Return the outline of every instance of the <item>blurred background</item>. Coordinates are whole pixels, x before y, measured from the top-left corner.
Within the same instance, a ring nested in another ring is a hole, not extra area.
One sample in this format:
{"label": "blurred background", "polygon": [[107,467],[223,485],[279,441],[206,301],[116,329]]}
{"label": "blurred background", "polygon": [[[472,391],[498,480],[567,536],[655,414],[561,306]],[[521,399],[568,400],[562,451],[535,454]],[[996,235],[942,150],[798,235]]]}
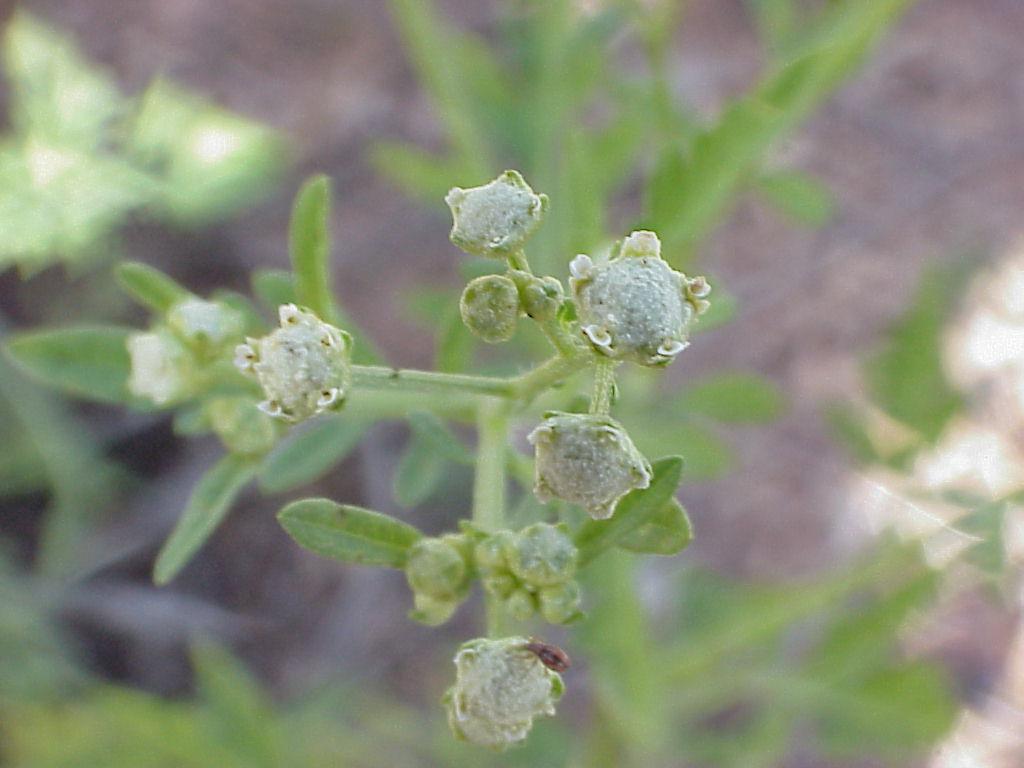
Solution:
{"label": "blurred background", "polygon": [[383,510],[436,534],[468,514],[470,470],[442,466],[416,488],[392,489],[398,465],[422,461],[406,424],[393,421],[368,428],[358,446],[334,447],[317,476],[247,488],[206,546],[169,586],[152,585],[152,562],[197,481],[222,451],[215,436],[194,436],[167,412],[131,411],[41,387],[0,357],[0,764],[15,766],[903,766],[1012,768],[1024,765],[1024,633],[1021,626],[1024,464],[1024,5],[1016,0],[549,0],[392,0],[75,0],[4,4],[3,79],[0,94],[0,333],[88,321],[145,327],[147,316],[118,293],[110,269],[121,258],[156,266],[201,296],[223,289],[248,294],[253,270],[286,270],[289,205],[304,176],[321,171],[333,180],[334,281],[340,303],[392,365],[506,372],[532,357],[530,338],[505,357],[477,348],[458,323],[456,296],[475,268],[450,245],[444,192],[516,167],[553,205],[534,258],[537,267],[564,278],[568,260],[644,224],[658,229],[674,266],[711,276],[718,305],[713,320],[661,379],[631,373],[620,415],[650,456],[681,453],[688,463],[680,497],[695,525],[694,545],[673,559],[616,555],[585,580],[587,620],[567,632],[546,629],[575,659],[558,717],[538,724],[527,745],[498,757],[452,741],[437,702],[450,680],[453,649],[482,628],[478,599],[437,630],[407,620],[410,598],[401,573],[341,566],[298,549],[273,517],[286,500],[315,494]]}

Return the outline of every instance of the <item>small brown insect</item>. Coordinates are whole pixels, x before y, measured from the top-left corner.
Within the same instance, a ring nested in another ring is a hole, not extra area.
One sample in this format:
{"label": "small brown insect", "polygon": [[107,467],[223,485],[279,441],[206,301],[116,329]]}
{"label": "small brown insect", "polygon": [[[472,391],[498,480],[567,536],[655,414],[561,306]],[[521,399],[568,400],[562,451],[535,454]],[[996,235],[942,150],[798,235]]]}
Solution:
{"label": "small brown insect", "polygon": [[571,666],[571,660],[567,653],[556,645],[546,643],[539,641],[534,638],[530,638],[530,640],[523,648],[532,653],[548,668],[559,673],[566,671]]}

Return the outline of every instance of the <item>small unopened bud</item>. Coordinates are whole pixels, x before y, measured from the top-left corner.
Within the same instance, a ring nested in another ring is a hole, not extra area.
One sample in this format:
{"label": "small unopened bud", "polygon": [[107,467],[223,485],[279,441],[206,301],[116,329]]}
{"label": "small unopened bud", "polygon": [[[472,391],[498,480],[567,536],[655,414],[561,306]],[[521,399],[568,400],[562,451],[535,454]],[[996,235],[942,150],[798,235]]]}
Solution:
{"label": "small unopened bud", "polygon": [[543,277],[528,275],[519,282],[521,304],[524,312],[531,318],[539,322],[545,322],[555,317],[564,300],[564,291],[561,283],[557,278],[549,276]]}
{"label": "small unopened bud", "polygon": [[260,339],[251,339],[236,348],[235,363],[240,370],[255,377],[268,399],[258,406],[268,415],[288,421],[299,421],[323,412],[340,408],[346,396],[350,377],[350,359],[351,337],[346,333],[324,322],[311,312],[301,310],[291,303],[279,308],[280,328]]}
{"label": "small unopened bud", "polygon": [[543,587],[558,584],[572,578],[576,569],[577,549],[562,527],[544,523],[537,523],[522,530],[516,536],[508,558],[510,571],[518,578],[533,587]]}
{"label": "small unopened bud", "polygon": [[513,618],[519,621],[524,621],[533,616],[537,609],[537,600],[534,593],[524,587],[520,587],[515,589],[507,596],[502,604],[505,611]]}
{"label": "small unopened bud", "polygon": [[163,327],[150,332],[134,333],[128,337],[127,346],[131,362],[131,368],[127,385],[130,392],[139,397],[146,398],[161,406],[186,397],[191,393],[190,379],[192,375],[191,355],[179,339]]}
{"label": "small unopened bud", "polygon": [[405,571],[410,588],[417,593],[422,593],[438,599],[454,599],[464,595],[468,587],[468,571],[466,561],[459,550],[447,537],[422,539],[414,544],[409,551]]}
{"label": "small unopened bud", "polygon": [[614,257],[604,263],[596,263],[585,255],[578,255],[570,265],[570,282],[576,302],[581,330],[596,350],[613,358],[630,360],[645,365],[659,366],[668,364],[688,345],[689,330],[696,317],[707,309],[708,303],[704,298],[711,289],[703,277],[690,279],[673,269],[660,257],[660,242],[654,232],[638,231],[627,237]]}
{"label": "small unopened bud", "polygon": [[475,335],[489,343],[498,343],[507,341],[513,337],[520,312],[518,291],[514,282],[507,277],[499,275],[485,275],[472,280],[464,289],[460,302],[461,317],[469,330]]}
{"label": "small unopened bud", "polygon": [[563,583],[541,589],[538,595],[540,612],[545,621],[555,624],[562,624],[581,616],[580,610],[581,596],[578,584],[575,580],[570,580]]}
{"label": "small unopened bud", "polygon": [[456,737],[497,750],[502,750],[525,739],[531,728],[535,717],[554,714],[556,703],[564,691],[564,685],[559,674],[550,669],[528,648],[530,641],[520,636],[500,639],[476,639],[462,645],[455,657],[456,681],[444,696],[450,726]]}
{"label": "small unopened bud", "polygon": [[543,502],[556,498],[581,505],[594,519],[603,519],[612,515],[620,498],[633,489],[648,487],[651,477],[651,466],[633,443],[624,428],[615,420],[606,416],[587,414],[548,413],[544,421],[528,436],[535,449],[535,494]]}
{"label": "small unopened bud", "polygon": [[546,195],[536,195],[517,171],[509,170],[487,184],[469,189],[452,188],[445,199],[453,214],[453,226],[450,236],[453,243],[466,252],[478,255],[502,258],[519,249],[539,226],[547,209],[548,201]]}
{"label": "small unopened bud", "polygon": [[259,455],[269,452],[274,445],[278,436],[279,424],[261,411],[253,400],[243,397],[220,397],[206,401],[205,410],[210,426],[230,452],[245,455]]}
{"label": "small unopened bud", "polygon": [[167,314],[168,325],[183,339],[192,344],[217,347],[239,339],[244,333],[244,319],[239,311],[218,302],[204,300],[197,297],[188,297],[171,307]]}

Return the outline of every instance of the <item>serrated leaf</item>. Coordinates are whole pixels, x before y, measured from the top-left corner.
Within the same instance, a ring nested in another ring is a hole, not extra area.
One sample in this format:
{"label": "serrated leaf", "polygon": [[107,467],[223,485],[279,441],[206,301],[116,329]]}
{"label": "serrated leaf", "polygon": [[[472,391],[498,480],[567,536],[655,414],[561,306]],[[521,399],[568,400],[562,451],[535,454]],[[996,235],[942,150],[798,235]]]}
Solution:
{"label": "serrated leaf", "polygon": [[302,546],[317,554],[343,562],[398,568],[404,567],[408,549],[423,536],[416,528],[383,514],[349,505],[338,504],[327,499],[315,498],[293,502],[280,511],[277,518],[286,531]]}
{"label": "serrated leaf", "polygon": [[674,497],[646,522],[621,538],[617,543],[620,548],[640,554],[667,555],[675,555],[682,551],[691,543],[693,536],[692,526],[685,509]]}
{"label": "serrated leaf", "polygon": [[230,454],[225,456],[203,476],[193,490],[185,510],[167,541],[163,545],[154,565],[153,581],[159,585],[169,583],[203,545],[222,521],[239,493],[255,474],[256,466],[250,459]]}
{"label": "serrated leaf", "polygon": [[618,504],[612,517],[606,520],[588,520],[575,534],[574,541],[579,551],[579,566],[584,566],[604,551],[612,547],[653,519],[672,499],[680,483],[683,461],[678,455],[654,461],[652,479],[648,488],[630,491]]}
{"label": "serrated leaf", "polygon": [[775,172],[762,175],[758,182],[758,187],[764,197],[781,211],[798,223],[814,228],[822,227],[833,218],[836,208],[835,201],[829,189],[821,182],[806,174],[789,172]]}
{"label": "serrated leaf", "polygon": [[677,407],[684,413],[696,413],[726,422],[749,423],[764,423],[775,419],[783,409],[783,398],[781,392],[768,380],[754,374],[738,372],[728,372],[706,376],[685,389],[677,400]]}
{"label": "serrated leaf", "polygon": [[160,314],[165,313],[175,304],[189,296],[190,292],[164,273],[143,263],[130,261],[119,264],[115,269],[115,278],[123,290],[141,304]]}
{"label": "serrated leaf", "polygon": [[358,444],[368,425],[364,422],[352,418],[350,414],[324,416],[305,426],[295,429],[266,456],[259,470],[258,477],[261,490],[270,493],[279,493],[317,480],[348,456]]}
{"label": "serrated leaf", "polygon": [[6,343],[5,350],[12,361],[24,372],[38,381],[76,396],[108,403],[126,403],[131,399],[126,385],[130,371],[130,360],[126,342],[133,329],[111,326],[75,326],[35,331],[15,335]]}

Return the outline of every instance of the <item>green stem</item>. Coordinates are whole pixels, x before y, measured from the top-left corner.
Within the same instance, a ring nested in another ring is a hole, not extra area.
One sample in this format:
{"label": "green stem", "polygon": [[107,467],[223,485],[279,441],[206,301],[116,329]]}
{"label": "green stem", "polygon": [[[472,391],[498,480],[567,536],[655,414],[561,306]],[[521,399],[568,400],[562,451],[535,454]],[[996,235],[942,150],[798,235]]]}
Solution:
{"label": "green stem", "polygon": [[571,356],[556,356],[541,364],[529,372],[510,381],[513,398],[526,402],[532,399],[541,392],[580,370],[590,358],[589,354],[578,351]]}
{"label": "green stem", "polygon": [[357,388],[362,388],[378,390],[392,390],[441,394],[480,395],[509,398],[513,396],[511,379],[393,368],[381,366],[368,366],[352,365],[353,385]]}
{"label": "green stem", "polygon": [[[474,481],[472,521],[481,530],[488,533],[494,533],[505,528],[506,449],[509,423],[508,404],[492,399],[486,399],[479,404],[477,415],[478,439],[476,469]],[[500,637],[503,633],[504,616],[502,608],[490,594],[486,594],[487,632],[489,637]]]}
{"label": "green stem", "polygon": [[[572,357],[580,352],[580,345],[574,337],[565,328],[556,316],[544,321],[536,321],[540,330],[559,354],[565,357]],[[507,260],[510,268],[532,276],[533,273],[524,250],[520,249],[508,255]],[[517,282],[518,287],[522,290],[522,284]]]}
{"label": "green stem", "polygon": [[615,370],[618,362],[606,357],[601,357],[596,360],[594,368],[593,390],[590,402],[589,413],[599,415],[606,415],[610,413],[612,398],[615,386]]}

